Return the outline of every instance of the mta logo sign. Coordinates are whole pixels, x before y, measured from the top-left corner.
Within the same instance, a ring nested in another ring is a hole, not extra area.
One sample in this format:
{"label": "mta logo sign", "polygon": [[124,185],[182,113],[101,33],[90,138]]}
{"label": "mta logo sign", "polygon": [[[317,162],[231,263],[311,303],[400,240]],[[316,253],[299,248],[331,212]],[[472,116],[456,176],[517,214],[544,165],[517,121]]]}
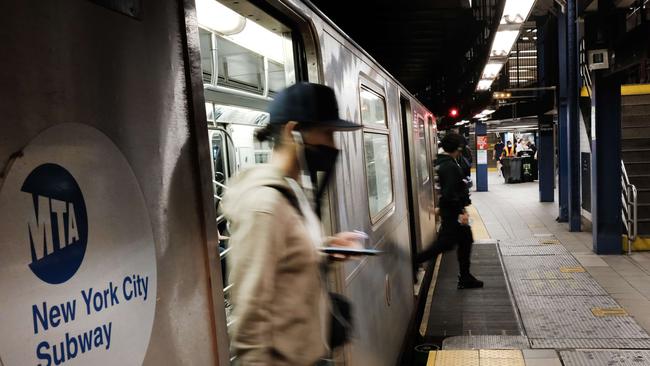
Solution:
{"label": "mta logo sign", "polygon": [[52,284],[64,283],[74,275],[82,263],[87,245],[88,227],[86,207],[81,190],[72,175],[64,168],[56,164],[43,164],[34,169],[25,180],[21,189],[25,193],[30,195],[33,203],[34,213],[29,218],[26,227],[31,259],[29,267],[36,276],[45,282]]}

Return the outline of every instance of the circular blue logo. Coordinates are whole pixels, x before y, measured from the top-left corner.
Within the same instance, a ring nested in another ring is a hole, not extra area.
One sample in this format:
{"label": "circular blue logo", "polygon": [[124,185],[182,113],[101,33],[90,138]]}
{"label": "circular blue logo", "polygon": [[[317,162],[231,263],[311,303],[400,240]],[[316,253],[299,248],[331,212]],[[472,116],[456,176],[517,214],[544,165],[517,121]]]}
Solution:
{"label": "circular blue logo", "polygon": [[30,269],[39,278],[45,282],[52,284],[64,283],[74,275],[82,263],[87,245],[88,233],[88,225],[86,208],[82,193],[78,184],[71,174],[60,165],[50,163],[39,166],[32,171],[24,181],[21,191],[31,195],[34,211],[27,221],[27,235],[31,257]]}

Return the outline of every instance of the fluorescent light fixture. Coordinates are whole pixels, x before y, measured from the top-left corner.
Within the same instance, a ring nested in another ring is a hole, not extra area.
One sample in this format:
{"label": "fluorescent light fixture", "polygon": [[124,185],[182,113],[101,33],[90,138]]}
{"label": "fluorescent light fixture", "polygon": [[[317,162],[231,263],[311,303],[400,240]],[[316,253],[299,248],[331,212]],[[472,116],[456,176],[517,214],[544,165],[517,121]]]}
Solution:
{"label": "fluorescent light fixture", "polygon": [[216,32],[225,35],[237,33],[242,31],[246,24],[246,19],[234,11],[214,0],[197,0],[196,5],[197,19],[199,24]]}
{"label": "fluorescent light fixture", "polygon": [[485,79],[479,81],[477,87],[478,90],[489,90],[494,80]]}
{"label": "fluorescent light fixture", "polygon": [[252,20],[248,20],[229,8],[214,0],[197,0],[196,4],[197,12],[197,20],[200,25],[218,33],[227,39],[254,52],[267,57],[282,64],[285,64],[284,43],[282,37],[278,34],[271,31],[263,27]]}
{"label": "fluorescent light fixture", "polygon": [[486,115],[486,116],[494,113],[497,110],[488,109],[486,109],[482,111],[481,114]]}
{"label": "fluorescent light fixture", "polygon": [[482,79],[493,79],[497,77],[502,67],[503,67],[503,63],[492,62],[488,62],[485,67],[482,74]]}
{"label": "fluorescent light fixture", "polygon": [[482,121],[487,121],[488,119],[488,117],[483,117],[478,120]]}
{"label": "fluorescent light fixture", "polygon": [[528,16],[536,0],[506,0],[503,13],[500,24],[520,24],[524,23]]}
{"label": "fluorescent light fixture", "polygon": [[503,31],[497,31],[492,46],[490,55],[493,57],[504,57],[508,56],[514,44],[517,39],[519,34],[519,30],[505,30]]}

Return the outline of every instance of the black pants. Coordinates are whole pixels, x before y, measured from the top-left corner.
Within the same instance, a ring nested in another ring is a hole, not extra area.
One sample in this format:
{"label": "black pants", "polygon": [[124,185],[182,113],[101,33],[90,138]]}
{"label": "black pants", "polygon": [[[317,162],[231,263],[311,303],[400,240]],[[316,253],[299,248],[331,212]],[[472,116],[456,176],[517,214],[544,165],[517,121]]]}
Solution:
{"label": "black pants", "polygon": [[416,256],[416,262],[420,263],[431,260],[435,260],[439,254],[453,249],[457,246],[457,254],[459,265],[459,270],[461,277],[466,276],[470,274],[470,260],[473,238],[470,225],[461,225],[457,218],[447,218],[443,217],[440,229],[436,239],[431,245]]}

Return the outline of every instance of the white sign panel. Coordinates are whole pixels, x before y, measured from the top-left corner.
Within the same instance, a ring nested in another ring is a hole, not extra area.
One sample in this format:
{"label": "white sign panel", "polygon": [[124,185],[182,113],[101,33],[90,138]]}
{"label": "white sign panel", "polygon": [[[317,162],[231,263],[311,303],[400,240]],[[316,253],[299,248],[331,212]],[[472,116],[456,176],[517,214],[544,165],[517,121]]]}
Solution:
{"label": "white sign panel", "polygon": [[477,150],[477,164],[486,164],[488,163],[487,158],[487,150]]}
{"label": "white sign panel", "polygon": [[46,130],[34,139],[12,160],[4,181],[0,182],[0,273],[0,358],[4,366],[25,365],[140,365],[144,358],[152,329],[156,300],[156,258],[151,226],[143,196],[136,179],[127,161],[117,147],[101,132],[89,126],[78,124],[61,124]]}

